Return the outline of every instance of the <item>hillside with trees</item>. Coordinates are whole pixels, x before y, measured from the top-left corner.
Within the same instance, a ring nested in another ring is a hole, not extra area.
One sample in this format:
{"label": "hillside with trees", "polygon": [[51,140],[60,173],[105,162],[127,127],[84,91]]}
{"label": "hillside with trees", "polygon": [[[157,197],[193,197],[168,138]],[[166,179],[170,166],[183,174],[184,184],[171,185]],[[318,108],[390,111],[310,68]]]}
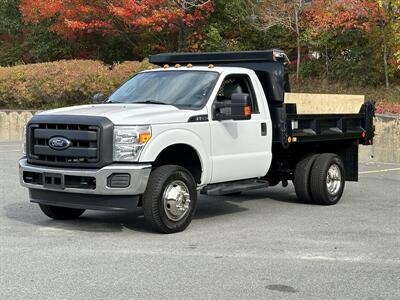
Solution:
{"label": "hillside with trees", "polygon": [[384,102],[389,111],[400,110],[400,0],[288,0],[148,0],[144,1],[130,0],[99,0],[95,1],[73,0],[3,0],[0,5],[0,65],[9,72],[11,66],[62,60],[80,59],[100,61],[107,65],[118,64],[127,61],[141,61],[150,54],[168,51],[230,51],[281,48],[287,52],[291,61],[292,83],[295,90],[303,91],[365,93],[379,102]]}

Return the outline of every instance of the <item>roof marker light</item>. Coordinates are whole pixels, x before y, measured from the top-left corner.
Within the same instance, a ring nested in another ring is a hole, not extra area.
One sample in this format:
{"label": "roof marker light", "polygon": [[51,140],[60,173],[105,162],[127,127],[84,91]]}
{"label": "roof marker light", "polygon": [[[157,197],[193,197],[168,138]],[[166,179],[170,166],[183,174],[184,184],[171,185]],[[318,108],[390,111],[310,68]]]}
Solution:
{"label": "roof marker light", "polygon": [[162,67],[164,67],[164,69],[166,69],[170,67],[168,64],[166,64]]}
{"label": "roof marker light", "polygon": [[194,66],[191,64],[187,64],[187,68],[192,68]]}
{"label": "roof marker light", "polygon": [[208,68],[212,69],[210,68],[214,68],[214,65],[213,64],[209,64],[208,67]]}
{"label": "roof marker light", "polygon": [[180,64],[176,64],[175,67],[176,68],[180,68],[182,66]]}

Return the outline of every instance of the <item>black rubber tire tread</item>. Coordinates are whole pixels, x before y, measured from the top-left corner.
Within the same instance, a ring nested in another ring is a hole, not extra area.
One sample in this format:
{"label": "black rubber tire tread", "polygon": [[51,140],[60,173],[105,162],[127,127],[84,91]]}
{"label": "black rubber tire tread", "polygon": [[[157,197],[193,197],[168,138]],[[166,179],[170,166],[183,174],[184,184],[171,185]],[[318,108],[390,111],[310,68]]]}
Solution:
{"label": "black rubber tire tread", "polygon": [[294,177],[293,182],[298,200],[305,203],[312,203],[313,201],[310,186],[310,179],[312,167],[319,154],[312,154],[305,157],[298,162],[295,169]]}
{"label": "black rubber tire tread", "polygon": [[[196,209],[197,201],[197,185],[193,177],[189,171],[182,167],[174,165],[167,165],[161,166],[151,172],[145,193],[143,195],[143,206],[145,219],[149,224],[152,227],[157,231],[161,233],[176,233],[185,230],[191,222]],[[188,187],[191,201],[189,213],[181,220],[176,222],[169,220],[164,211],[162,202],[162,198],[164,190],[169,181],[173,180],[178,179],[184,181]]]}
{"label": "black rubber tire tread", "polygon": [[[325,153],[318,156],[312,168],[311,175],[310,183],[311,191],[314,203],[322,205],[333,205],[339,202],[342,196],[345,185],[345,172],[343,163],[339,156],[335,154],[331,153]],[[334,196],[329,194],[326,186],[326,179],[329,168],[332,164],[336,164],[340,167],[342,181],[341,188],[338,193]]]}
{"label": "black rubber tire tread", "polygon": [[53,219],[58,220],[71,220],[79,218],[85,211],[84,209],[79,209],[69,208],[39,204],[40,208],[45,215]]}

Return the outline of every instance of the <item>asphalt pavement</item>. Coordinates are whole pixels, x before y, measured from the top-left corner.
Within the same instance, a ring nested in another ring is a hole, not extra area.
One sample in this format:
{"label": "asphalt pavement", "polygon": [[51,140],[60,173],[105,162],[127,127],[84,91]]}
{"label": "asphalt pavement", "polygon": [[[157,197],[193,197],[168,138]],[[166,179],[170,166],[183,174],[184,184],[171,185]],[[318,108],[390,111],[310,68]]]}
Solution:
{"label": "asphalt pavement", "polygon": [[178,234],[166,235],[154,233],[147,228],[141,210],[130,214],[88,211],[77,221],[54,221],[43,215],[37,205],[29,203],[27,190],[19,186],[17,160],[21,156],[19,143],[1,142],[0,147],[0,299],[301,299],[400,299],[400,165],[370,163],[360,165],[360,183],[346,183],[344,196],[337,206],[326,207],[297,203],[292,184],[286,188],[278,187],[250,192],[234,197],[200,197],[196,218],[186,231]]}

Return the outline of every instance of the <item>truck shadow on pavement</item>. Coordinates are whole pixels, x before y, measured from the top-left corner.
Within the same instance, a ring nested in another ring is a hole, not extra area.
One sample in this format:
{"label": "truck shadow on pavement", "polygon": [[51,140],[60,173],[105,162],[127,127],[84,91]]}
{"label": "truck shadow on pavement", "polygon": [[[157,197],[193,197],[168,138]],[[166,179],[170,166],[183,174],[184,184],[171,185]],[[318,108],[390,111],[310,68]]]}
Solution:
{"label": "truck shadow on pavement", "polygon": [[[154,233],[146,224],[141,207],[131,212],[112,212],[90,211],[85,212],[79,219],[70,221],[51,220],[42,213],[37,205],[27,202],[15,202],[4,207],[6,217],[15,221],[38,227],[42,231],[50,230],[58,231],[109,232],[121,232],[125,229],[138,232]],[[301,205],[298,201],[295,195],[280,191],[265,190],[244,193],[236,196],[209,196],[199,195],[197,210],[194,219],[199,220],[240,213],[249,210],[243,204],[253,201],[259,201],[265,203],[267,206],[277,202],[291,203]]]}

